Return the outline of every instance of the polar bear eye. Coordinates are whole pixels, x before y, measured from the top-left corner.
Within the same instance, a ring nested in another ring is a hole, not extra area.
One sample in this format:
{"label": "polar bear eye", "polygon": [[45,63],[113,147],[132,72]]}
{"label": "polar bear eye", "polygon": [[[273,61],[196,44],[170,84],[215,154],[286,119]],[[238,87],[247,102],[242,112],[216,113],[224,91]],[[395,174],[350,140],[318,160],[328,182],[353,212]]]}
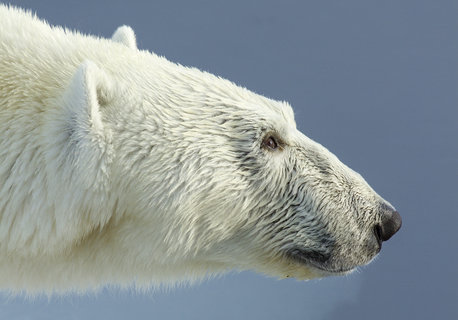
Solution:
{"label": "polar bear eye", "polygon": [[266,148],[271,150],[275,150],[278,149],[278,144],[276,140],[273,136],[267,136],[266,140],[265,138],[262,145]]}

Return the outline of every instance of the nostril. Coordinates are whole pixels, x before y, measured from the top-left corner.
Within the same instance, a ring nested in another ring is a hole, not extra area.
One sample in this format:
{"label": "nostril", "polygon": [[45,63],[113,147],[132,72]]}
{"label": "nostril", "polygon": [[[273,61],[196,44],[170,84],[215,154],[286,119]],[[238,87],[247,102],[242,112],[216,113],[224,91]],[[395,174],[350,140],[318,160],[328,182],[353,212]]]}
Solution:
{"label": "nostril", "polygon": [[377,223],[374,227],[374,233],[378,243],[381,248],[382,242],[382,227],[378,224]]}

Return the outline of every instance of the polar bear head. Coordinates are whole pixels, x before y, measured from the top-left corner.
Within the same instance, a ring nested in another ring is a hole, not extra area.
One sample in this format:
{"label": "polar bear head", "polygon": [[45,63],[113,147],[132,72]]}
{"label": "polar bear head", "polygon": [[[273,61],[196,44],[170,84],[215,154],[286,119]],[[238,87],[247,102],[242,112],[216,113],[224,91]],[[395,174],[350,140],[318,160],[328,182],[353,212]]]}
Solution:
{"label": "polar bear head", "polygon": [[72,115],[79,108],[84,111],[79,116],[71,116],[73,129],[68,130],[82,141],[80,155],[91,160],[87,167],[93,171],[86,179],[100,179],[99,189],[108,188],[113,205],[116,219],[103,218],[120,224],[136,221],[136,236],[124,231],[122,238],[141,246],[141,256],[147,265],[172,269],[218,271],[229,268],[252,269],[271,275],[304,279],[348,272],[371,261],[379,252],[383,241],[387,240],[400,228],[401,218],[394,208],[371,188],[361,176],[341,162],[335,155],[297,130],[292,109],[287,103],[271,100],[207,73],[173,64],[164,59],[135,48],[135,38],[117,36],[124,59],[111,65],[107,62],[82,63],[66,95]]}

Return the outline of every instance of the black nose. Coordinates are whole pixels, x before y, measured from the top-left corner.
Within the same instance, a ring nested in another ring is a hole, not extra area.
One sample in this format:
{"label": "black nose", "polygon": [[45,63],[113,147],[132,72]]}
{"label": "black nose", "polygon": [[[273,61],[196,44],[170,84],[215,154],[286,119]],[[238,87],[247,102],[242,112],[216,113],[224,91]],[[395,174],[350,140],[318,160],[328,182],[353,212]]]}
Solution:
{"label": "black nose", "polygon": [[383,241],[387,241],[389,239],[400,229],[402,224],[402,220],[400,215],[395,209],[390,206],[383,204],[381,209],[382,211],[382,216],[381,223],[376,225],[374,228],[374,232],[379,242]]}

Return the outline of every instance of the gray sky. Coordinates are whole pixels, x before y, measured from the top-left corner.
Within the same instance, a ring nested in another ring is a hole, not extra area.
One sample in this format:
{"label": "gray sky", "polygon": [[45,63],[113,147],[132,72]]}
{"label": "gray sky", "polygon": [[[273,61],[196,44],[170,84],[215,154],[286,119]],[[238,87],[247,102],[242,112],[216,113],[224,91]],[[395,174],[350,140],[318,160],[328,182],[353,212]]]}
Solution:
{"label": "gray sky", "polygon": [[294,319],[372,319],[458,319],[458,68],[457,1],[400,0],[268,1],[121,1],[12,1],[11,2],[33,10],[52,24],[62,25],[88,33],[109,37],[119,24],[129,24],[136,32],[139,47],[153,51],[181,64],[198,67],[224,77],[266,96],[289,101],[295,110],[298,127],[307,135],[327,147],[345,163],[362,174],[378,193],[395,205],[403,218],[403,228],[384,247],[378,259],[360,272],[347,276],[304,282],[274,279],[248,272],[234,273],[193,286],[143,294],[107,289],[96,295],[31,300],[0,295],[0,319]]}

